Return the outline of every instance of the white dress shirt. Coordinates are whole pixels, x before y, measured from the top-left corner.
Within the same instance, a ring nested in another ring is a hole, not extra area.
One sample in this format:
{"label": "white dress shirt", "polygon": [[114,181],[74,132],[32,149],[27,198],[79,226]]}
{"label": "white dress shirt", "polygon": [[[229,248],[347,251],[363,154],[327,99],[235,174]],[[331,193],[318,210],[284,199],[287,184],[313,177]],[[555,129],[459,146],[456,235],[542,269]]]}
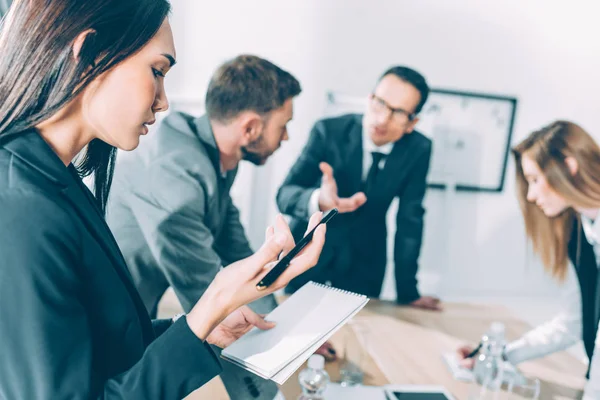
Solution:
{"label": "white dress shirt", "polygon": [[[517,340],[507,345],[506,356],[509,362],[515,364],[532,359],[545,356],[558,351],[564,350],[582,340],[582,315],[581,292],[574,267],[569,262],[569,272],[563,294],[563,309],[551,320],[533,329]],[[594,355],[591,361],[590,378],[586,385],[583,400],[600,400],[600,330],[596,337]],[[600,216],[593,221],[586,217],[582,216],[582,226],[588,242],[592,245],[596,260],[600,262]]]}
{"label": "white dress shirt", "polygon": [[[372,152],[378,152],[386,155],[386,156],[390,154],[394,145],[394,141],[377,147],[363,127],[362,134],[363,160],[362,177],[362,181],[365,181],[372,164]],[[316,189],[312,194],[309,200],[309,216],[320,210],[318,201],[320,192],[320,189]],[[383,157],[379,163],[379,169],[381,169],[385,166],[386,158],[388,157]]]}

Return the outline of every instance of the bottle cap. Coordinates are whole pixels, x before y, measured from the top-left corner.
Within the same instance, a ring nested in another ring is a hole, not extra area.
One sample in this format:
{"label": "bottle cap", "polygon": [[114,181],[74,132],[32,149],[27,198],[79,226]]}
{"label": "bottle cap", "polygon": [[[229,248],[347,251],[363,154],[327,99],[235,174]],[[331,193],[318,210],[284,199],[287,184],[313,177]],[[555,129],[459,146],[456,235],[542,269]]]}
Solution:
{"label": "bottle cap", "polygon": [[498,334],[499,334],[503,335],[505,332],[505,326],[503,323],[499,322],[495,322],[491,324],[490,332],[497,335]]}

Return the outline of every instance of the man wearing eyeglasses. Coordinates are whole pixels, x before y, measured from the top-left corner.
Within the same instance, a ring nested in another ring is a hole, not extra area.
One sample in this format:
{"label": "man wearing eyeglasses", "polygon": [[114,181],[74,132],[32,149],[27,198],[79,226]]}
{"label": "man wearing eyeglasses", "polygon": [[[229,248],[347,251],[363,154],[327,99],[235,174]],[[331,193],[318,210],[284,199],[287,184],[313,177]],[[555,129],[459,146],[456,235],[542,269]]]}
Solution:
{"label": "man wearing eyeglasses", "polygon": [[386,213],[393,199],[398,196],[400,200],[396,221],[394,256],[397,302],[417,307],[436,310],[441,309],[439,299],[418,294],[416,274],[422,239],[424,210],[423,205],[432,146],[431,140],[414,130],[419,119],[418,115],[427,99],[429,88],[423,76],[410,68],[395,65],[382,75],[369,99],[364,115],[351,114],[319,121],[315,124],[307,144],[278,192],[277,203],[282,213],[292,216],[291,227],[295,236],[302,236],[311,213],[318,210],[325,211],[336,207],[342,214],[328,224],[327,240],[318,265],[289,284],[288,291],[294,291],[310,280],[375,297],[380,296],[387,262],[387,246]]}

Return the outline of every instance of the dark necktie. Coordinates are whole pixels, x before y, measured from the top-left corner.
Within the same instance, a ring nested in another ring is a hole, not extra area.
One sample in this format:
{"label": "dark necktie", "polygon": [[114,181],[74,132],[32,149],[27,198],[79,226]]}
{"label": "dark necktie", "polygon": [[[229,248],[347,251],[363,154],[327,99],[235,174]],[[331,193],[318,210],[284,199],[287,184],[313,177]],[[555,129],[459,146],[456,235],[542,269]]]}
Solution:
{"label": "dark necktie", "polygon": [[385,157],[385,154],[378,152],[372,152],[372,163],[366,179],[364,187],[364,191],[368,198],[368,193],[374,189],[376,185],[377,177],[380,171],[379,165],[381,160]]}

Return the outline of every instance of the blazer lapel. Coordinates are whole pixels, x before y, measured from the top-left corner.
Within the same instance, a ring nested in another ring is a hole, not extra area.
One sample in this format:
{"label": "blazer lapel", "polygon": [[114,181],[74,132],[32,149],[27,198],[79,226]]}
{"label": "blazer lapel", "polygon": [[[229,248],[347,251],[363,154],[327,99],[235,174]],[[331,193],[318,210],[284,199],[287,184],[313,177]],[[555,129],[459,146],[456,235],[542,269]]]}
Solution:
{"label": "blazer lapel", "polygon": [[[600,270],[597,274],[596,283],[596,289],[595,293],[596,295],[594,301],[594,320],[596,325],[595,329],[597,332],[599,322],[600,320]],[[593,260],[596,261],[596,257],[595,256],[595,251],[594,253],[592,249],[593,256]],[[598,269],[598,266],[597,261],[595,265]],[[583,231],[581,234],[584,235]]]}
{"label": "blazer lapel", "polygon": [[70,165],[69,171],[72,176],[72,184],[63,190],[66,199],[72,206],[89,231],[110,258],[113,265],[129,289],[133,288],[132,279],[121,252],[115,239],[107,225],[94,196],[80,179],[74,166]]}
{"label": "blazer lapel", "polygon": [[380,172],[379,176],[377,180],[376,191],[378,195],[384,195],[390,191],[395,193],[399,181],[403,180],[404,176],[407,172],[407,168],[412,161],[411,153],[409,151],[411,147],[411,142],[410,137],[405,136],[396,142],[391,152],[388,156],[383,168]]}
{"label": "blazer lapel", "polygon": [[221,169],[220,155],[211,125],[207,115],[203,115],[195,120],[196,134],[199,140],[203,143],[206,150],[216,171],[219,173]]}
{"label": "blazer lapel", "polygon": [[[4,146],[4,147],[45,175],[50,181],[58,186],[63,196],[71,205],[87,229],[107,255],[138,309],[138,316],[148,314],[134,285],[125,261],[113,236],[104,219],[93,195],[80,179],[74,166],[66,167],[54,152],[34,129],[30,132],[23,133]],[[140,320],[147,343],[153,340],[153,331],[150,319],[141,317]]]}
{"label": "blazer lapel", "polygon": [[352,195],[362,190],[363,158],[362,127],[361,116],[357,116],[356,120],[350,127],[348,135],[348,141],[346,165],[348,166],[349,191],[348,195]]}
{"label": "blazer lapel", "polygon": [[73,184],[68,186],[63,192],[67,199],[75,209],[86,225],[87,229],[91,232],[107,254],[111,257],[114,265],[124,272],[123,276],[126,277],[129,282],[131,278],[129,271],[126,267],[126,263],[114,238],[107,225],[94,196],[91,192],[80,179],[75,167],[71,165],[68,168],[73,180]]}

